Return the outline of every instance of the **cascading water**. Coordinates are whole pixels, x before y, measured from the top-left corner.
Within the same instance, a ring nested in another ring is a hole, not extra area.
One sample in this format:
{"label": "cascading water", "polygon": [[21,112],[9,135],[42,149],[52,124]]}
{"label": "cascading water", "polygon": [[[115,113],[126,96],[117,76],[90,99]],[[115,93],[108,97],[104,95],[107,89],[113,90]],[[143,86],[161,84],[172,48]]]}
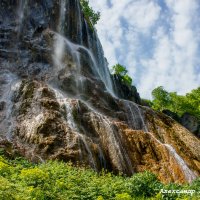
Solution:
{"label": "cascading water", "polygon": [[152,133],[148,132],[146,133],[152,137],[150,138],[152,138],[160,145],[165,147],[174,158],[179,165],[181,169],[184,174],[186,180],[190,183],[198,177],[193,173],[195,172],[191,171],[183,159],[179,156],[174,148],[169,144],[164,144],[157,139]]}
{"label": "cascading water", "polygon": [[26,8],[27,8],[28,0],[19,0],[19,4],[17,12],[18,17],[17,30],[16,29],[17,33],[17,38],[19,38],[19,36],[20,36],[23,24],[25,12]]}
{"label": "cascading water", "polygon": [[1,84],[2,83],[3,83],[2,87],[0,91],[0,101],[1,107],[0,111],[2,119],[0,121],[1,132],[5,135],[8,140],[11,140],[12,132],[13,125],[14,121],[12,118],[12,110],[13,104],[12,99],[13,93],[19,86],[20,85],[18,80],[16,76],[13,74],[7,71],[3,71],[0,77]]}
{"label": "cascading water", "polygon": [[81,13],[81,6],[79,2],[79,0],[75,0],[76,2],[77,17],[79,23],[77,23],[77,33],[79,33],[80,41],[80,45],[83,45],[83,40],[82,37],[83,39],[82,30],[82,25],[81,20],[82,22]]}
{"label": "cascading water", "polygon": [[103,80],[105,80],[104,82],[109,92],[115,97],[116,97],[116,95],[113,88],[113,84],[111,80],[111,76],[109,70],[108,65],[105,58],[101,55],[104,55],[103,49],[100,42],[98,38],[97,39],[97,54],[98,66],[105,66],[103,67],[98,67],[99,71],[99,73],[101,76]]}
{"label": "cascading water", "polygon": [[[106,138],[109,151],[108,149],[111,158],[113,161],[116,169],[117,169],[122,172],[125,172],[129,174],[133,174],[134,173],[133,168],[131,161],[127,152],[123,146],[121,142],[121,139],[119,133],[115,131],[110,122],[109,119],[104,116],[103,115],[92,108],[86,103],[88,106],[92,111],[90,117],[93,122],[94,125],[96,116],[98,119],[98,121],[102,122],[102,127],[104,130],[105,135],[102,136]],[[95,126],[97,132],[99,132],[98,128],[97,127],[99,126]]]}
{"label": "cascading water", "polygon": [[[72,104],[69,99],[62,94],[58,89],[52,88],[51,88],[54,92],[56,96],[56,98],[61,107],[65,106],[66,112],[66,120],[70,128],[73,130],[77,137],[79,142],[79,147],[81,147],[80,143],[81,144],[82,143],[88,154],[89,159],[88,160],[90,163],[92,168],[96,170],[97,170],[96,162],[91,149],[89,143],[87,142],[88,138],[86,138],[86,136],[80,133],[79,134],[79,130],[74,120],[72,106],[71,106]],[[74,141],[72,141],[68,140],[68,147],[73,146]],[[80,158],[82,158],[82,155],[80,155]],[[69,136],[68,138],[70,138]]]}
{"label": "cascading water", "polygon": [[118,170],[122,172],[126,170],[127,170],[126,173],[130,173],[132,174],[134,173],[132,164],[127,152],[126,151],[121,143],[121,140],[119,135],[113,129],[108,119],[107,119],[103,116],[101,116],[101,119],[104,123],[104,127],[105,125],[106,132],[108,139],[108,141],[110,144],[111,149],[109,150],[113,153],[110,154],[113,155],[117,162],[117,167],[121,167]]}
{"label": "cascading water", "polygon": [[[55,64],[55,65],[58,69],[62,68],[60,69],[64,68],[64,63],[62,61],[64,53],[65,44],[64,42],[64,38],[60,36],[57,36],[55,40],[54,47],[54,53],[53,57]],[[57,29],[59,34],[62,35],[64,34],[65,16],[66,10],[66,0],[60,0],[60,10],[59,21]]]}
{"label": "cascading water", "polygon": [[[57,70],[62,70],[60,69],[66,68],[67,64],[65,59],[64,58],[67,50],[68,52],[72,58],[72,60],[76,66],[76,80],[78,89],[83,88],[81,74],[81,68],[83,69],[84,67],[81,62],[81,51],[86,54],[90,61],[90,65],[91,69],[95,75],[97,77],[104,83],[108,91],[114,96],[115,96],[109,71],[104,57],[102,57],[103,53],[102,47],[98,39],[95,47],[96,53],[96,58],[93,53],[94,49],[93,45],[88,42],[89,49],[83,46],[82,43],[83,43],[81,38],[80,40],[80,44],[75,44],[68,40],[65,36],[65,28],[67,21],[65,17],[66,15],[66,6],[67,8],[66,0],[61,0],[60,5],[60,9],[59,24],[57,29],[59,33],[55,33],[56,37],[56,39],[54,45],[54,52],[53,59]],[[82,34],[82,25],[81,10],[79,1],[76,0],[75,6],[77,7],[78,12],[76,17],[78,21],[77,24],[77,30]],[[86,29],[87,34],[89,34],[88,25],[86,25]],[[94,31],[94,35],[96,35],[95,29]],[[78,91],[79,94],[82,91]],[[81,36],[82,39],[82,35],[79,36]]]}
{"label": "cascading water", "polygon": [[178,155],[176,151],[172,146],[168,144],[164,144],[164,145],[169,151],[173,157],[174,157],[181,168],[184,174],[186,180],[190,183],[198,177],[193,173],[195,172],[191,171],[183,159]]}
{"label": "cascading water", "polygon": [[139,107],[136,103],[129,101],[123,100],[122,102],[125,108],[127,115],[127,119],[130,127],[134,129],[135,130],[145,130],[143,131],[148,132],[148,129],[146,124],[145,123],[144,117],[143,117]]}

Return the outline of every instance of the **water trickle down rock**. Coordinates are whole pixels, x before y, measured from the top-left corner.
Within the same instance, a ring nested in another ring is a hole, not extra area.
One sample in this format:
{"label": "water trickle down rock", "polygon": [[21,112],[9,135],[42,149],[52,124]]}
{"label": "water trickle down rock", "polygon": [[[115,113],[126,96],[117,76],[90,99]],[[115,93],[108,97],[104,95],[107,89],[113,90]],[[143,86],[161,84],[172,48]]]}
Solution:
{"label": "water trickle down rock", "polygon": [[[98,171],[104,168],[117,172],[122,172],[129,175],[146,170],[156,173],[162,182],[180,182],[191,181],[200,174],[200,141],[188,131],[171,119],[163,114],[155,112],[148,108],[140,106],[132,102],[115,97],[113,90],[113,81],[110,76],[106,60],[103,55],[103,51],[95,30],[89,25],[83,14],[78,0],[63,0],[21,1],[2,0],[0,10],[0,123],[1,133],[0,146],[5,146],[8,135],[13,150],[35,162],[51,159],[69,160],[76,164],[90,166]],[[138,93],[133,100],[139,103]],[[115,95],[120,93],[115,86]],[[129,96],[123,94],[121,97],[125,98]]]}

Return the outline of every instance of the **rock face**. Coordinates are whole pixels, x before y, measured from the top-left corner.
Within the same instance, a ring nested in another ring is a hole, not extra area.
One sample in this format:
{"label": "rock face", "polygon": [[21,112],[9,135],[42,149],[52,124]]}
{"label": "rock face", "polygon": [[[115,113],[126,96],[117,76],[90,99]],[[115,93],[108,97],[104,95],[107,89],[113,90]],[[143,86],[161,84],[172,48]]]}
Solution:
{"label": "rock face", "polygon": [[71,161],[76,164],[90,166],[98,171],[104,168],[117,172],[122,172],[129,175],[146,170],[156,173],[162,182],[189,182],[200,175],[200,141],[184,128],[166,115],[155,112],[149,108],[140,106],[134,102],[119,98],[120,91],[116,91],[108,69],[101,45],[94,29],[88,25],[81,10],[79,0],[64,0],[22,1],[2,0],[0,10],[0,146],[5,148],[8,153],[16,152],[35,162],[51,159],[57,159],[67,161]]}
{"label": "rock face", "polygon": [[184,113],[180,118],[176,113],[174,113],[168,110],[164,110],[163,113],[169,116],[176,121],[186,128],[192,133],[198,137],[200,138],[200,122],[197,117],[194,116],[188,113]]}
{"label": "rock face", "polygon": [[138,104],[141,104],[141,99],[138,92],[137,93],[137,88],[134,86],[130,86],[126,84],[123,82],[121,77],[117,75],[114,74],[112,77],[113,81],[113,86],[114,84],[113,88],[115,92],[116,91],[117,96],[120,98],[132,101]]}
{"label": "rock face", "polygon": [[200,138],[200,121],[194,116],[188,113],[184,113],[181,118],[180,121],[181,124],[185,127],[191,132],[196,135],[196,136]]}

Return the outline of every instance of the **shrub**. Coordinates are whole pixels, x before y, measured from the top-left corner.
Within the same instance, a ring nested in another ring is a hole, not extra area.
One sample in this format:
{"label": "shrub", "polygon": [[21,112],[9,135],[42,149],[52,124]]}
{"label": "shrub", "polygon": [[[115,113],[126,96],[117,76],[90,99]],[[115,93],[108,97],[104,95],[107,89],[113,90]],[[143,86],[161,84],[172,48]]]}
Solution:
{"label": "shrub", "polygon": [[32,169],[23,169],[21,172],[20,176],[23,182],[24,181],[27,185],[32,186],[37,186],[45,183],[45,181],[48,181],[49,175],[41,170],[42,169],[34,168]]}
{"label": "shrub", "polygon": [[[199,178],[190,185],[188,184],[182,186],[174,184],[164,185],[159,182],[154,174],[147,172],[135,174],[131,177],[127,177],[120,175],[116,175],[103,171],[99,174],[94,171],[89,169],[73,167],[71,163],[66,163],[55,161],[50,161],[38,165],[29,163],[23,159],[9,160],[0,157],[0,161],[2,163],[3,174],[5,177],[0,176],[0,199],[17,200],[23,200],[38,199],[45,200],[49,199],[82,200],[140,200],[151,200],[155,199],[159,200],[163,199],[186,199],[191,197],[187,195],[179,195],[173,194],[169,195],[160,193],[160,189],[192,189],[198,191],[200,184]],[[190,199],[197,200],[198,198],[198,193]],[[9,173],[4,174],[7,167],[9,168]]]}
{"label": "shrub", "polygon": [[11,171],[11,167],[7,164],[5,159],[4,158],[0,156],[0,176],[5,176],[9,175]]}
{"label": "shrub", "polygon": [[132,198],[129,194],[125,193],[121,194],[117,194],[115,198],[115,200],[132,200]]}
{"label": "shrub", "polygon": [[143,173],[139,173],[133,176],[130,180],[131,186],[130,184],[131,191],[131,195],[134,196],[139,196],[150,197],[154,196],[159,192],[163,185],[159,182],[156,176],[157,175],[155,175],[147,171]]}

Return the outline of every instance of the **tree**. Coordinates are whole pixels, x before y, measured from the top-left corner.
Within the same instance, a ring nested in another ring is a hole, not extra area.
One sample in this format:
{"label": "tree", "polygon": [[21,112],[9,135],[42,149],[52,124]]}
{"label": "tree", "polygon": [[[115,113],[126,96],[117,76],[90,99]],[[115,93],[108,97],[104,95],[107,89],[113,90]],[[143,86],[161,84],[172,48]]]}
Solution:
{"label": "tree", "polygon": [[155,110],[159,110],[161,111],[167,108],[170,104],[171,103],[169,93],[161,86],[160,86],[156,88],[152,91],[153,100],[152,103],[153,103],[153,107]]}
{"label": "tree", "polygon": [[92,25],[96,25],[100,18],[100,12],[96,12],[92,9],[93,8],[89,6],[89,0],[80,0],[80,1],[82,8],[84,14],[86,19],[89,20],[90,23],[91,21]]}
{"label": "tree", "polygon": [[112,69],[113,74],[120,75],[121,76],[125,76],[126,75],[128,71],[125,66],[124,66],[120,64],[117,64],[113,66]]}
{"label": "tree", "polygon": [[192,114],[198,118],[200,119],[200,87],[197,87],[199,88],[193,90],[189,93],[187,93],[185,99],[186,97],[186,99],[187,105],[186,103],[187,108],[187,112],[191,113]]}
{"label": "tree", "polygon": [[120,64],[117,64],[113,66],[111,70],[111,72],[115,75],[116,75],[121,78],[122,81],[129,86],[133,85],[132,84],[132,79],[128,74],[127,75],[128,71],[125,66],[124,66]]}
{"label": "tree", "polygon": [[180,116],[181,116],[185,113],[188,113],[195,116],[199,119],[200,119],[200,87],[191,91],[191,92],[186,94],[185,96],[181,95],[179,95],[175,92],[169,92],[165,90],[162,86],[155,88],[152,92],[153,99],[152,104],[153,104],[152,108],[154,108],[156,110],[162,111],[166,109],[171,111],[175,113]]}

